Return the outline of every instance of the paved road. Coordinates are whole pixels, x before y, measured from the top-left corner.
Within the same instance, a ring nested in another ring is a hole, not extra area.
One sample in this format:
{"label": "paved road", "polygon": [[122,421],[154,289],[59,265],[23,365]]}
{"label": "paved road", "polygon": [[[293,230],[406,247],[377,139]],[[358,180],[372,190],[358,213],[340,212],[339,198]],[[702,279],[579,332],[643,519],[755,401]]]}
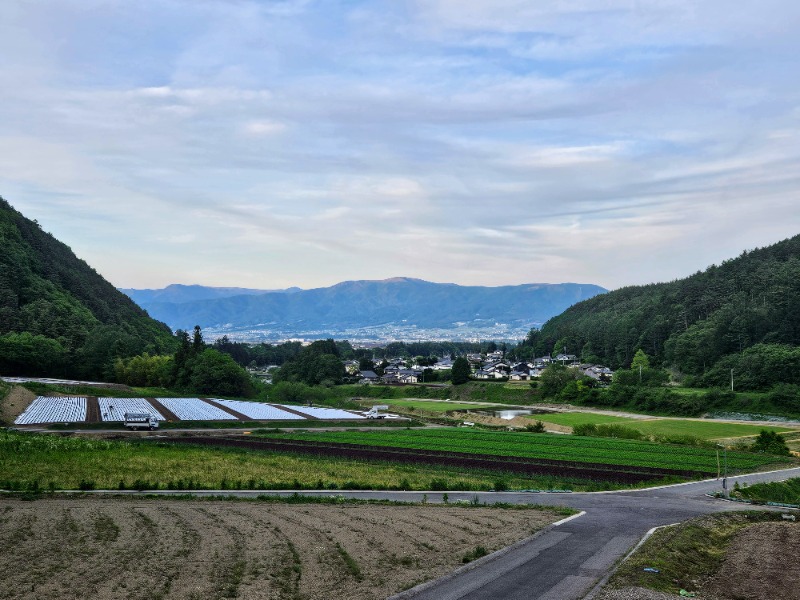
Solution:
{"label": "paved road", "polygon": [[[415,600],[577,600],[585,597],[620,559],[627,554],[651,528],[680,522],[704,514],[746,508],[741,504],[710,498],[706,494],[722,490],[719,479],[700,482],[634,491],[560,494],[507,492],[501,493],[448,493],[449,501],[472,500],[477,496],[480,502],[498,502],[569,506],[585,513],[556,525],[516,545],[468,565],[449,575],[392,597],[396,600],[411,598]],[[342,495],[353,498],[422,501],[423,492],[303,491],[303,495]],[[732,477],[728,483],[775,481],[800,476],[800,468]],[[210,491],[193,493],[200,495],[235,495],[245,497],[265,492]],[[424,495],[427,502],[442,502],[442,493],[429,492]],[[269,492],[289,496],[293,491]]]}
{"label": "paved road", "polygon": [[[653,527],[680,522],[699,515],[722,511],[742,509],[742,505],[709,498],[704,494],[721,490],[721,483],[716,480],[641,491],[591,494],[557,494],[537,496],[535,501],[544,504],[562,504],[585,511],[584,515],[553,527],[511,551],[491,558],[483,564],[394,597],[421,600],[484,600],[501,598],[511,600],[570,600],[584,598],[616,563]],[[772,481],[800,476],[800,468],[771,473],[749,475],[728,479],[731,487],[735,481],[744,482]],[[501,494],[503,500],[517,502],[524,499],[518,494]]]}

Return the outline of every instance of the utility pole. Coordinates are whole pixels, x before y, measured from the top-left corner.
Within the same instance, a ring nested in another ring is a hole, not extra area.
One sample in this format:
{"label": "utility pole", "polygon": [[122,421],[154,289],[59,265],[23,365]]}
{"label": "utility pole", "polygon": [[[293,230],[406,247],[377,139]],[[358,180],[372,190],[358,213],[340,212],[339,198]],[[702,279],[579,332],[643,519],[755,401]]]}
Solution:
{"label": "utility pole", "polygon": [[718,448],[721,447],[723,450],[723,461],[724,459],[723,468],[723,479],[722,483],[723,493],[726,498],[730,497],[729,496],[727,481],[727,447],[721,444],[717,444]]}
{"label": "utility pole", "polygon": [[730,371],[731,373],[731,390],[733,393],[734,389],[734,370],[732,367]]}
{"label": "utility pole", "polygon": [[723,481],[723,488],[725,497],[728,499],[729,495],[727,483],[727,449],[726,445],[723,449],[724,460]]}

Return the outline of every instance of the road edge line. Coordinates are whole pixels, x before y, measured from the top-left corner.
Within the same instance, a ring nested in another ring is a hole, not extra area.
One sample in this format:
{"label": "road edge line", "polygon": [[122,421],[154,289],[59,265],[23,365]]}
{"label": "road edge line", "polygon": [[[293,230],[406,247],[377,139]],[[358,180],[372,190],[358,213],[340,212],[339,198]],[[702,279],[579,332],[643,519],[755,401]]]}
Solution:
{"label": "road edge line", "polygon": [[500,549],[488,555],[461,566],[450,572],[437,578],[422,583],[418,585],[388,597],[386,600],[404,600],[415,597],[416,595],[448,581],[464,573],[484,565],[500,558],[506,554],[511,552],[550,532],[553,529],[567,522],[582,516],[586,514],[586,510],[551,524],[531,535],[510,545]]}

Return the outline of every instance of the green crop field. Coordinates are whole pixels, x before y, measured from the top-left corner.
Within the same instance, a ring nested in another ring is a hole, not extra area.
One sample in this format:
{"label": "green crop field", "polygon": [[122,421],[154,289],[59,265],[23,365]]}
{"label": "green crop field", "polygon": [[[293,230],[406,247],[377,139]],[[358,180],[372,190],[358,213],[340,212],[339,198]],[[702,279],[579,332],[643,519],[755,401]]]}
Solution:
{"label": "green crop field", "polygon": [[205,489],[219,490],[232,489],[328,489],[457,490],[476,491],[493,489],[500,477],[510,489],[559,489],[592,490],[613,489],[626,486],[555,476],[526,476],[441,466],[364,461],[322,457],[310,457],[279,453],[238,449],[171,445],[149,441],[116,441],[0,431],[0,489],[23,491],[69,489],[175,489],[182,490]]}
{"label": "green crop field", "polygon": [[[396,430],[381,432],[356,431],[348,432],[318,432],[275,434],[264,435],[289,439],[395,447],[426,450],[450,451],[497,456],[570,461],[578,463],[596,463],[700,471],[712,473],[717,471],[718,459],[716,451],[711,449],[617,439],[541,434],[479,431],[466,429],[428,429],[424,430]],[[728,466],[732,471],[745,471],[781,461],[777,457],[739,452],[728,452]]]}
{"label": "green crop field", "polygon": [[434,412],[442,412],[472,410],[498,410],[498,406],[489,406],[485,405],[456,402],[434,401],[405,399],[401,400],[388,400],[386,403],[391,407],[396,407],[399,409],[410,409]]}
{"label": "green crop field", "polygon": [[540,420],[546,423],[551,423],[564,426],[572,427],[576,425],[591,423],[598,424],[616,423],[628,426],[634,419],[603,414],[584,412],[565,412],[561,413],[556,413],[538,414],[530,415],[530,419]]}

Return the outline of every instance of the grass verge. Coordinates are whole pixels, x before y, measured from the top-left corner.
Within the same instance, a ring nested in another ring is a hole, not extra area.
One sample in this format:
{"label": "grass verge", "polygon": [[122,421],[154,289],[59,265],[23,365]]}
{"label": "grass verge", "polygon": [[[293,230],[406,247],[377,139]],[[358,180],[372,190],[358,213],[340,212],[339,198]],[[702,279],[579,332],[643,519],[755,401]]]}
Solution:
{"label": "grass verge", "polygon": [[[733,536],[742,529],[759,522],[778,521],[782,520],[780,513],[762,511],[746,511],[705,516],[678,525],[664,528],[657,531],[626,561],[619,568],[607,583],[611,588],[640,587],[671,593],[678,593],[680,589],[697,590],[701,583],[720,569]],[[656,571],[644,571],[645,567]]]}
{"label": "grass verge", "polygon": [[759,503],[763,503],[772,502],[786,504],[800,505],[800,478],[795,478],[780,482],[762,483],[741,487],[735,485],[732,496],[750,500]]}

